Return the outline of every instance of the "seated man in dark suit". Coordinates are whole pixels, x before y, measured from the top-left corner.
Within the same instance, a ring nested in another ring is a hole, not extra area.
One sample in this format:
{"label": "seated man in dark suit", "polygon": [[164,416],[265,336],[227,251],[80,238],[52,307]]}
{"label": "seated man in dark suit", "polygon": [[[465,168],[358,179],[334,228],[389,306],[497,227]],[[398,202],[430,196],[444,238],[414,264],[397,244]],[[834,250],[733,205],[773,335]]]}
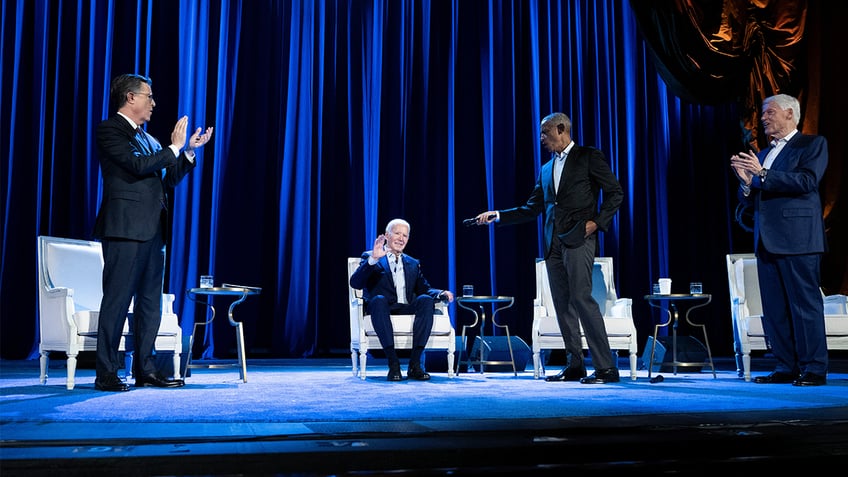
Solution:
{"label": "seated man in dark suit", "polygon": [[413,331],[413,346],[408,367],[407,378],[414,380],[429,381],[430,375],[421,367],[421,356],[432,330],[435,299],[454,301],[454,295],[451,291],[432,288],[423,274],[419,260],[403,253],[410,235],[410,224],[402,219],[394,219],[388,223],[384,234],[377,237],[371,251],[363,253],[360,265],[351,277],[350,285],[354,288],[363,290],[365,309],[371,316],[372,322],[389,364],[388,381],[402,381],[400,364],[394,345],[394,334],[390,314],[414,314]]}

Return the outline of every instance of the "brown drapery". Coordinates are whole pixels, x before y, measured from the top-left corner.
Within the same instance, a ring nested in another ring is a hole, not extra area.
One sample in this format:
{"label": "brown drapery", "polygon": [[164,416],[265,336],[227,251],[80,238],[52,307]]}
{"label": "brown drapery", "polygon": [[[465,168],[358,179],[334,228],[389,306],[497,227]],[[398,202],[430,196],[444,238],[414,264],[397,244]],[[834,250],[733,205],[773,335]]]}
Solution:
{"label": "brown drapery", "polygon": [[832,250],[830,256],[837,261],[826,268],[842,276],[839,292],[848,288],[848,266],[841,264],[847,260],[839,243],[846,234],[846,226],[837,217],[845,208],[841,192],[845,171],[842,155],[845,143],[838,124],[839,104],[822,103],[829,90],[833,102],[842,101],[841,85],[829,77],[827,60],[840,49],[833,41],[841,33],[836,31],[846,9],[841,3],[809,0],[631,0],[631,6],[659,73],[673,94],[693,104],[723,104],[735,102],[740,110],[740,150],[750,148],[758,150],[768,145],[759,120],[762,99],[781,92],[797,97],[803,110],[798,130],[808,134],[828,134],[829,158],[828,172],[822,184],[824,215]]}
{"label": "brown drapery", "polygon": [[762,99],[777,93],[785,93],[798,97],[803,111],[801,130],[808,133],[818,133],[819,97],[815,82],[810,82],[804,73],[808,70],[807,59],[813,56],[805,54],[816,38],[806,36],[807,0],[727,0],[719,1],[677,0],[631,0],[632,7],[653,55],[659,72],[673,93],[684,100],[698,104],[714,104],[735,101],[742,105],[741,132],[742,145],[747,143],[756,148],[764,147],[767,139],[762,137],[758,117]]}

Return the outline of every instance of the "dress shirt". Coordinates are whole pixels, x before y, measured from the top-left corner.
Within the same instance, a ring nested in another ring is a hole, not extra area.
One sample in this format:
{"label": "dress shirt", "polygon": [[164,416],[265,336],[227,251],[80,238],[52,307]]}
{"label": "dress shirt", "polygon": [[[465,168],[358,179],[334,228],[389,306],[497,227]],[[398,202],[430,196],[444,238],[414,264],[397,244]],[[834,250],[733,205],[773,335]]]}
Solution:
{"label": "dress shirt", "polygon": [[782,150],[786,143],[793,137],[797,130],[794,130],[788,134],[784,137],[780,139],[776,139],[772,140],[770,144],[772,147],[765,159],[763,163],[763,168],[768,169],[772,167],[774,161],[777,156]]}
{"label": "dress shirt", "polygon": [[393,278],[395,285],[399,303],[407,303],[405,292],[405,278],[404,274],[403,263],[400,259],[400,255],[396,255],[392,253],[388,253],[387,256],[392,272]]}
{"label": "dress shirt", "polygon": [[553,171],[554,175],[553,179],[554,187],[555,192],[558,192],[558,188],[561,178],[562,173],[569,152],[574,145],[573,140],[562,152],[553,154],[555,159]]}

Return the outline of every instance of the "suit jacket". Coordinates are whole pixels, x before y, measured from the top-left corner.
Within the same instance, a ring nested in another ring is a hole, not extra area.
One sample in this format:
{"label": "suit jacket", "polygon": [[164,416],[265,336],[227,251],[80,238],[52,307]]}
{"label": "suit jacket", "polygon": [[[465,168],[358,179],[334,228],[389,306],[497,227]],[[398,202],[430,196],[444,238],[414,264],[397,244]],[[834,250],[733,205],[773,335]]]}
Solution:
{"label": "suit jacket", "polygon": [[[755,253],[760,241],[769,252],[780,254],[824,253],[827,248],[821,200],[819,194],[819,185],[827,167],[828,159],[827,143],[825,137],[796,133],[785,145],[772,164],[763,182],[758,176],[753,177],[750,196],[746,197],[740,192],[739,196],[745,205],[753,205],[754,221]],[[758,157],[762,164],[771,147],[759,152]]]}
{"label": "suit jacket", "polygon": [[[371,254],[370,251],[362,254],[360,265],[350,278],[350,284],[353,288],[363,290],[363,300],[367,308],[369,302],[372,296],[383,295],[389,299],[390,304],[398,303],[398,299],[391,267],[387,256],[381,257],[375,265],[370,265],[368,261]],[[406,303],[412,303],[415,297],[424,294],[431,296],[434,300],[438,300],[443,290],[432,288],[421,270],[420,261],[406,254],[402,254],[402,258],[406,288]]]}
{"label": "suit jacket", "polygon": [[[524,205],[500,211],[500,225],[506,225],[534,220],[540,213],[545,212],[544,230],[546,253],[546,258],[550,251],[553,234],[564,234],[578,224],[587,220],[593,220],[602,231],[607,231],[623,200],[623,190],[601,151],[593,147],[574,145],[568,155],[557,192],[555,192],[553,182],[553,168],[554,160],[550,160],[543,165],[531,195]],[[598,207],[599,193],[603,190],[603,202]]]}
{"label": "suit jacket", "polygon": [[96,136],[103,183],[103,196],[94,229],[94,236],[98,238],[119,238],[143,241],[152,239],[161,226],[167,225],[167,189],[172,188],[196,165],[182,153],[176,158],[169,147],[162,148],[157,140],[145,132],[137,133],[123,116],[115,114],[98,125]]}

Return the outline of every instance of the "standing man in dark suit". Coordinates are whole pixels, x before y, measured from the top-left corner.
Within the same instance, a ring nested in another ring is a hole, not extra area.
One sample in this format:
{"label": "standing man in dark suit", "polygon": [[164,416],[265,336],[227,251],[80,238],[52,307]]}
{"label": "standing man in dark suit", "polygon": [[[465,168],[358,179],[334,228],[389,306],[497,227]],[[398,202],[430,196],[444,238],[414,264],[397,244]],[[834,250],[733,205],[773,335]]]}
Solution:
{"label": "standing man in dark suit", "polygon": [[104,259],[103,294],[99,315],[95,388],[102,391],[128,391],[128,386],[116,375],[122,363],[119,357],[119,343],[130,303],[134,298],[133,329],[136,358],[134,372],[136,386],[179,387],[185,383],[181,380],[166,379],[157,372],[154,361],[154,346],[161,319],[167,216],[167,194],[196,164],[195,150],[210,141],[213,128],[197,128],[186,144],[187,116],[180,118],[171,134],[169,146],[163,148],[155,138],[140,127],[150,120],[155,105],[151,78],[133,74],[124,74],[113,79],[110,91],[111,104],[118,112],[98,125],[96,135],[103,185],[102,201],[95,223],[94,236],[101,241]]}
{"label": "standing man in dark suit", "polygon": [[[601,151],[595,148],[576,145],[571,139],[572,123],[568,116],[558,112],[545,117],[541,123],[541,144],[554,157],[544,164],[531,195],[524,205],[505,210],[484,212],[475,217],[478,224],[497,222],[506,225],[534,220],[541,213],[545,212],[546,265],[558,321],[566,348],[567,364],[559,374],[547,377],[546,381],[579,381],[585,384],[598,384],[619,382],[619,373],[610,348],[605,327],[598,303],[592,297],[592,274],[598,230],[607,230],[623,199],[623,191]],[[579,325],[582,323],[595,372],[586,377]],[[598,207],[599,193],[602,189],[603,201]]]}
{"label": "standing man in dark suit", "polygon": [[800,105],[796,98],[781,93],[763,100],[761,119],[765,134],[773,139],[769,147],[757,154],[752,150],[731,156],[731,166],[740,181],[739,197],[744,206],[754,207],[754,248],[757,258],[758,276],[763,308],[763,326],[777,363],[775,370],[768,375],[754,378],[756,383],[792,383],[797,386],[814,386],[827,384],[828,358],[823,303],[820,286],[820,266],[823,254],[827,248],[819,186],[828,164],[827,140],[823,137],[798,133],[797,126],[801,117]]}
{"label": "standing man in dark suit", "polygon": [[350,278],[350,284],[353,288],[363,290],[363,300],[389,364],[388,381],[402,381],[399,359],[394,346],[394,332],[390,317],[391,314],[414,314],[413,329],[413,344],[407,374],[408,379],[425,381],[431,378],[421,366],[421,356],[432,331],[435,300],[454,301],[454,295],[451,291],[432,288],[422,272],[420,261],[404,253],[410,235],[410,224],[402,219],[393,219],[388,223],[384,234],[377,237],[370,252],[363,253],[360,265]]}

